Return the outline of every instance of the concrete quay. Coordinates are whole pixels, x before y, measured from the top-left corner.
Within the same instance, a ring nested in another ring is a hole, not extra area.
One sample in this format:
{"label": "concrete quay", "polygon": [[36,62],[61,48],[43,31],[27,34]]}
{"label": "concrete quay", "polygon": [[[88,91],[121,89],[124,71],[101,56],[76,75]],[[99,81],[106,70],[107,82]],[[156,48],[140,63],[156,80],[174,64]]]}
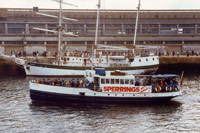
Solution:
{"label": "concrete quay", "polygon": [[160,56],[159,60],[160,58],[160,63],[161,65],[170,64],[200,64],[200,56],[189,56],[189,57],[182,55],[178,56],[179,57],[175,56]]}

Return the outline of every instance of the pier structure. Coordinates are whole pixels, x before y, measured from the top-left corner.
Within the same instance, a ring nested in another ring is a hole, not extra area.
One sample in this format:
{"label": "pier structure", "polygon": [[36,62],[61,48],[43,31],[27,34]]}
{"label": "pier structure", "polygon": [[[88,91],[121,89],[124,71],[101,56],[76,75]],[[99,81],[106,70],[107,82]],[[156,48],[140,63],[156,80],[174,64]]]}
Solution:
{"label": "pier structure", "polygon": [[[189,51],[197,52],[200,51],[200,10],[141,10],[140,12],[137,33],[136,45],[155,46],[160,46],[160,48],[155,50],[164,53],[179,52],[179,54],[185,54]],[[31,9],[21,8],[0,8],[0,52],[9,55],[13,52],[19,52],[23,53],[25,51],[27,55],[32,55],[33,52],[38,51],[40,55],[45,51],[51,56],[56,55],[58,42],[58,35],[51,32],[34,30],[34,27],[52,30],[58,30],[58,19],[54,18],[51,18],[37,14],[38,12],[58,16],[60,10],[52,9],[39,9],[37,6]],[[102,44],[116,46],[123,46],[130,47],[133,45],[133,41],[135,26],[136,10],[100,10],[100,17],[98,35],[98,44]],[[66,51],[70,49],[76,50],[89,51],[94,44],[96,21],[96,10],[76,9],[63,9],[63,16],[70,18],[80,20],[76,22],[68,21],[63,21],[63,27],[65,31],[78,35],[78,37],[63,35],[63,39],[62,43],[64,48]]]}

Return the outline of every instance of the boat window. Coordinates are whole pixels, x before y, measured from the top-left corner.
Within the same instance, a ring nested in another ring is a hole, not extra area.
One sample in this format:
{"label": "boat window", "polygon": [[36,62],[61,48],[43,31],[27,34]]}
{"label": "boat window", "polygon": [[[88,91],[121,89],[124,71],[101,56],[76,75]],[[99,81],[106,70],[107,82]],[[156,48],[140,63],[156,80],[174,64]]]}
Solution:
{"label": "boat window", "polygon": [[129,79],[125,79],[125,84],[129,84]]}
{"label": "boat window", "polygon": [[134,84],[134,80],[132,78],[130,81],[131,86],[132,85]]}
{"label": "boat window", "polygon": [[153,60],[154,62],[154,57]]}
{"label": "boat window", "polygon": [[124,79],[120,79],[120,84],[124,84]]}
{"label": "boat window", "polygon": [[79,95],[84,96],[85,96],[85,92],[79,92]]}
{"label": "boat window", "polygon": [[115,84],[119,84],[119,79],[115,79]]}
{"label": "boat window", "polygon": [[145,60],[148,61],[148,59]]}
{"label": "boat window", "polygon": [[101,79],[101,84],[105,84],[105,79]]}
{"label": "boat window", "polygon": [[114,84],[114,79],[111,79],[111,84]]}
{"label": "boat window", "polygon": [[139,59],[139,62],[141,62],[141,59]]}
{"label": "boat window", "polygon": [[108,78],[107,80],[106,78],[106,84],[109,84],[110,83]]}

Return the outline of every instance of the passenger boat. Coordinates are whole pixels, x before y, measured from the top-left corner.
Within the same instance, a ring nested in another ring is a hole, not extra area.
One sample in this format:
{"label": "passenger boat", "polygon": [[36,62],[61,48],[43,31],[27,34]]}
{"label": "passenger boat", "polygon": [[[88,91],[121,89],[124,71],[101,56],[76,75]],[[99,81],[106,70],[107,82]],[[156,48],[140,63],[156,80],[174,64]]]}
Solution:
{"label": "passenger boat", "polygon": [[110,74],[106,74],[104,70],[96,69],[95,73],[93,70],[86,71],[85,78],[79,81],[71,80],[73,81],[55,80],[40,80],[34,79],[29,83],[30,87],[30,96],[33,101],[61,102],[72,103],[124,103],[145,102],[159,102],[168,101],[173,98],[182,95],[181,90],[181,86],[177,84],[179,76],[174,74],[156,75],[127,75],[126,73],[117,71],[111,72]]}

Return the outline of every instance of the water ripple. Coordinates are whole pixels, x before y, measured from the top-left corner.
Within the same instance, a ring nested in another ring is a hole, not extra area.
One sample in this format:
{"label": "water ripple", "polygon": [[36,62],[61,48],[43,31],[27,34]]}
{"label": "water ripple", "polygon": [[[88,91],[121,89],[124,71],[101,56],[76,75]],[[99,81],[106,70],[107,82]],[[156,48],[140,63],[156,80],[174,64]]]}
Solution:
{"label": "water ripple", "polygon": [[9,77],[0,79],[0,132],[12,133],[15,132],[29,132],[33,133],[38,132],[47,133],[51,132],[58,133],[72,132],[73,133],[97,133],[101,132],[108,133],[116,133],[133,132],[140,133],[141,131],[147,133],[151,132],[155,133],[166,132],[172,133],[177,132],[200,132],[200,126],[200,79],[198,75],[193,79],[190,77],[184,79],[183,96],[179,97],[168,103],[154,104],[145,104],[117,105],[113,105],[105,104],[107,105],[95,104],[71,104],[61,105],[42,103],[32,103],[29,96],[29,89],[28,84],[29,78]]}

